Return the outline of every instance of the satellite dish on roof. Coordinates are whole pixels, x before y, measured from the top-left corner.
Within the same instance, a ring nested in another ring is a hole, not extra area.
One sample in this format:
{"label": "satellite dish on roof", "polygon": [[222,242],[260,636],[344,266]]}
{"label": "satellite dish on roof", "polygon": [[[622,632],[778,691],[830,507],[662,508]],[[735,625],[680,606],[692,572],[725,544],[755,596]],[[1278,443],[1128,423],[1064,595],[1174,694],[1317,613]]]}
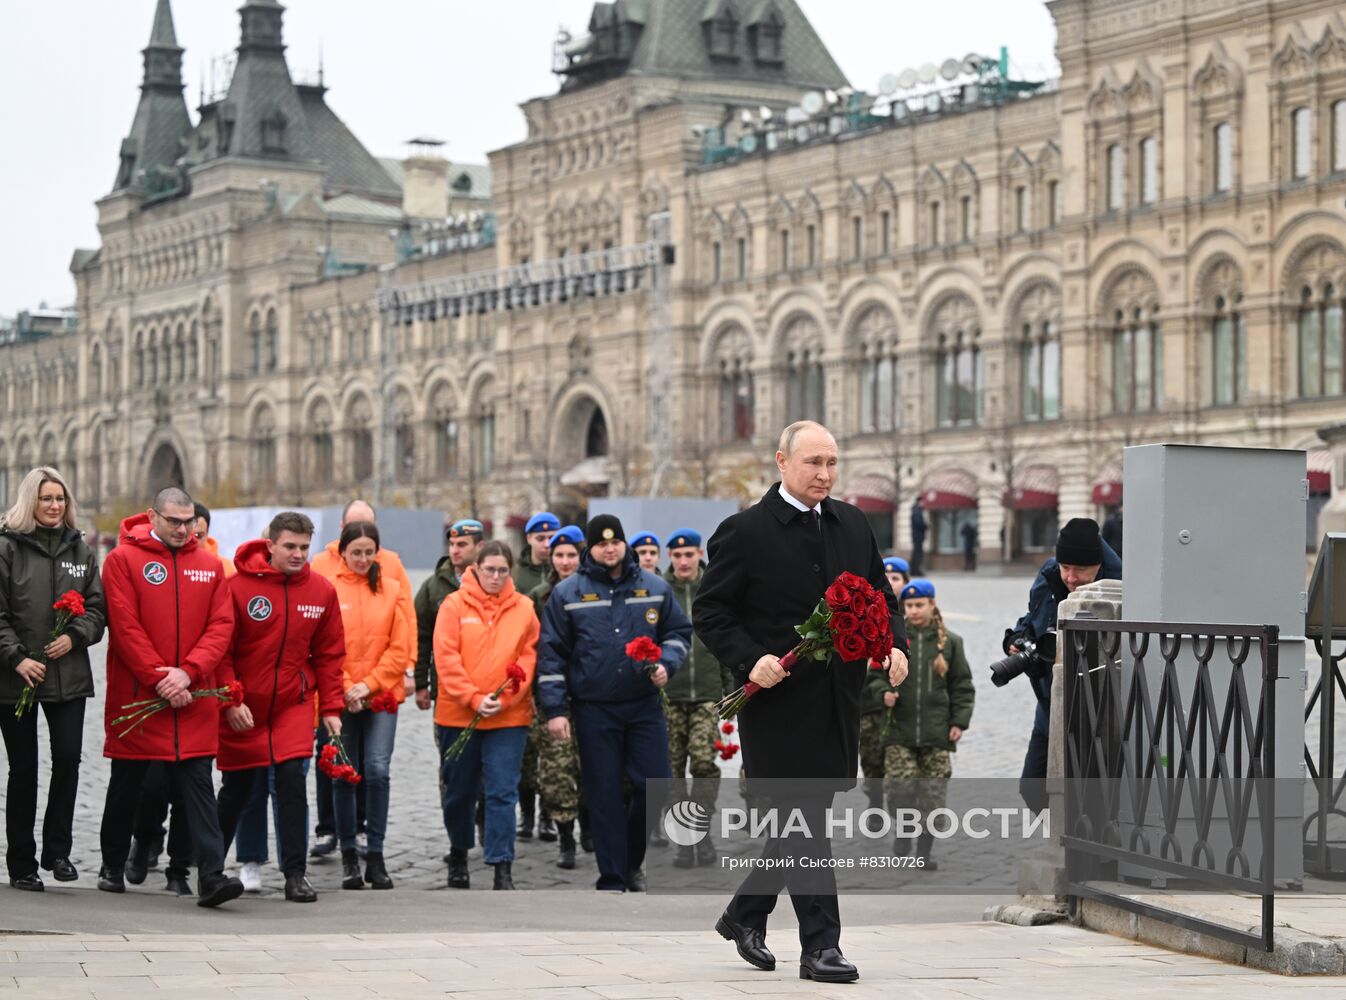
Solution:
{"label": "satellite dish on roof", "polygon": [[918,77],[921,82],[926,84],[933,83],[937,77],[938,73],[937,67],[932,63],[927,63],[921,67],[918,73]]}
{"label": "satellite dish on roof", "polygon": [[758,145],[758,141],[755,135],[749,134],[744,136],[740,139],[739,146],[740,150],[745,154],[753,154],[757,149]]}
{"label": "satellite dish on roof", "polygon": [[951,81],[957,77],[961,70],[961,65],[958,60],[950,58],[944,61],[940,68],[940,75],[946,80]]}
{"label": "satellite dish on roof", "polygon": [[962,68],[965,73],[975,73],[979,71],[981,64],[983,60],[981,56],[975,53],[969,53],[964,58],[962,62]]}
{"label": "satellite dish on roof", "polygon": [[914,86],[918,81],[918,75],[915,69],[908,68],[902,71],[898,78],[899,87],[905,89],[909,89]]}
{"label": "satellite dish on roof", "polygon": [[878,84],[878,89],[879,93],[885,96],[890,96],[895,93],[899,85],[899,81],[896,75],[889,73],[881,77]]}
{"label": "satellite dish on roof", "polygon": [[824,99],[822,94],[817,91],[809,91],[802,97],[800,106],[805,113],[810,116],[815,115],[822,111],[824,106]]}
{"label": "satellite dish on roof", "polygon": [[790,125],[797,125],[806,122],[810,116],[802,107],[791,107],[786,110],[785,115],[785,121]]}

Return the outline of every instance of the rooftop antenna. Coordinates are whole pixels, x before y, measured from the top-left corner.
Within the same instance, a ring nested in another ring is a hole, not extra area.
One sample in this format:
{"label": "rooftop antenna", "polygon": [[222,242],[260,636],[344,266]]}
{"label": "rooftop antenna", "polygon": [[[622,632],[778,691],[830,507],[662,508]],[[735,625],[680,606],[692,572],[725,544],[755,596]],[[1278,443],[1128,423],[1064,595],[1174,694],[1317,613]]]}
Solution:
{"label": "rooftop antenna", "polygon": [[324,54],[322,41],[320,39],[319,46],[318,84],[320,88],[325,88],[325,83]]}

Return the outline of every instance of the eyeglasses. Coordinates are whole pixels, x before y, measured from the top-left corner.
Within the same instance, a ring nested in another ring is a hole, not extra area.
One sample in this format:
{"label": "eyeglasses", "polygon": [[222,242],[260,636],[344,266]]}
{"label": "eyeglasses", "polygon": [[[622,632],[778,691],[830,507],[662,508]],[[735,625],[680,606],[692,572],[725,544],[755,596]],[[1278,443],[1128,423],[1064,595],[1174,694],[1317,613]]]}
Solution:
{"label": "eyeglasses", "polygon": [[50,505],[64,505],[68,502],[64,496],[41,496],[37,499],[39,503]]}
{"label": "eyeglasses", "polygon": [[197,520],[195,516],[184,519],[170,517],[154,509],[154,514],[168,524],[171,528],[188,529],[192,528]]}
{"label": "eyeglasses", "polygon": [[510,571],[508,567],[501,567],[497,568],[489,567],[477,567],[477,572],[482,575],[503,577],[508,575]]}

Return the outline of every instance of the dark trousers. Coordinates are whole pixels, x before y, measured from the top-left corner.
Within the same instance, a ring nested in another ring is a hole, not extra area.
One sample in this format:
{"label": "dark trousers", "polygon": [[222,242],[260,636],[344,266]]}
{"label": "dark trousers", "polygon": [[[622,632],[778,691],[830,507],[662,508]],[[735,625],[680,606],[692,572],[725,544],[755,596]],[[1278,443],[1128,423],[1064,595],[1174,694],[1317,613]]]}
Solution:
{"label": "dark trousers", "polygon": [[[572,717],[579,753],[583,793],[590,813],[592,836],[600,875],[598,889],[624,889],[626,874],[642,867],[649,830],[646,809],[646,780],[670,778],[667,726],[659,697],[653,696],[625,702],[572,702]],[[623,774],[631,781],[630,801],[623,802]]]}
{"label": "dark trousers", "polygon": [[[331,779],[319,769],[314,768],[317,809],[317,818],[314,830],[315,836],[336,836],[336,821],[334,809],[333,790]],[[365,832],[367,828],[366,819],[366,797],[363,782],[356,787],[357,832]],[[323,747],[328,743],[326,727],[319,727],[315,739],[315,756],[319,755]],[[358,772],[363,773],[363,761],[352,761]]]}
{"label": "dark trousers", "polygon": [[[17,879],[32,874],[38,870],[34,832],[38,794],[38,760],[37,709],[29,709],[22,718],[15,718],[13,707],[0,705],[0,728],[9,761],[6,806],[6,860],[9,878]],[[54,860],[69,857],[72,849],[72,828],[78,781],[86,700],[82,698],[60,703],[39,702],[47,723],[52,759],[47,805],[43,821],[41,865],[48,869]]]}
{"label": "dark trousers", "polygon": [[971,572],[976,570],[977,562],[977,553],[975,549],[964,549],[964,571]]}
{"label": "dark trousers", "polygon": [[[278,763],[274,766],[277,814],[277,832],[280,844],[280,868],[286,876],[302,875],[306,873],[307,805],[304,759],[297,758]],[[223,844],[228,845],[233,841],[239,819],[257,785],[266,788],[269,768],[224,772],[218,800],[218,820]]]}
{"label": "dark trousers", "polygon": [[186,878],[193,863],[192,844],[180,798],[176,794],[169,776],[169,763],[156,761],[150,764],[143,779],[133,829],[134,838],[148,850],[165,839],[164,823],[168,822],[167,847],[168,864],[165,871],[166,876]]}
{"label": "dark trousers", "polygon": [[[176,762],[165,762],[172,793],[179,798],[198,869],[198,881],[223,871],[224,854],[213,781],[213,757],[200,757]],[[137,804],[146,773],[154,762],[149,761],[113,759],[100,832],[103,865],[112,871],[123,872],[129,851]]]}
{"label": "dark trousers", "polygon": [[[1035,714],[1034,726],[1028,744],[1020,781],[1020,794],[1028,809],[1039,811],[1047,807],[1049,803],[1046,781],[1049,752],[1049,732],[1050,718],[1048,710],[1040,701]],[[1050,677],[1047,677],[1045,690],[1050,691]],[[1034,686],[1037,690],[1043,683],[1034,679]]]}
{"label": "dark trousers", "polygon": [[[802,868],[797,861],[792,868],[754,868],[744,880],[726,910],[729,919],[746,927],[765,931],[769,914],[774,910],[779,893],[788,887],[798,922],[802,951],[807,952],[839,947],[841,923],[833,869],[827,866]],[[771,803],[786,817],[792,809],[799,809],[810,831],[818,835],[810,838],[794,832],[785,837],[772,837],[767,840],[762,856],[768,859],[809,857],[829,860],[832,855],[830,840],[826,833],[826,811],[832,799],[814,798],[797,802]]]}
{"label": "dark trousers", "polygon": [[910,557],[909,564],[911,575],[914,577],[923,575],[924,537],[913,538],[913,545]]}

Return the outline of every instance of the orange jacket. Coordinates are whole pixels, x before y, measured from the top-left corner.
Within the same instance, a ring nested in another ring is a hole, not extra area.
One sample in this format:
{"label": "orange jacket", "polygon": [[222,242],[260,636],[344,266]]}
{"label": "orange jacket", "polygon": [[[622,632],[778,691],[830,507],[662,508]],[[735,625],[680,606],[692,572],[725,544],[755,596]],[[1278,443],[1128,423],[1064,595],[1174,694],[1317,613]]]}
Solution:
{"label": "orange jacket", "polygon": [[536,664],[536,649],[540,625],[531,601],[517,591],[508,577],[500,594],[487,595],[473,570],[464,574],[460,589],[447,597],[440,605],[434,629],[433,646],[439,685],[434,720],[440,726],[460,728],[469,724],[487,694],[493,693],[506,678],[506,668],[513,662],[522,667],[527,678],[516,694],[507,689],[500,694],[503,710],[478,724],[479,730],[530,725],[533,717],[531,690]]}
{"label": "orange jacket", "polygon": [[211,536],[207,536],[202,546],[206,551],[220,559],[223,567],[224,575],[226,579],[233,577],[237,571],[234,562],[230,558],[224,557],[219,554],[219,548],[217,540]]}
{"label": "orange jacket", "polygon": [[332,582],[336,589],[345,633],[344,689],[348,690],[359,682],[366,683],[372,695],[384,690],[391,690],[400,704],[405,698],[403,678],[408,654],[413,646],[413,633],[399,609],[403,588],[396,578],[381,578],[378,593],[371,592],[367,579],[344,568]]}
{"label": "orange jacket", "polygon": [[[401,595],[399,599],[399,607],[414,639],[416,632],[416,616],[414,606],[414,591],[403,563],[395,551],[380,547],[374,560],[379,564],[382,579],[395,578],[401,585]],[[344,560],[338,551],[339,541],[332,541],[313,557],[310,564],[313,571],[335,583],[336,578],[345,568]],[[409,658],[403,669],[414,669],[416,660],[416,644],[414,640],[410,647]]]}

